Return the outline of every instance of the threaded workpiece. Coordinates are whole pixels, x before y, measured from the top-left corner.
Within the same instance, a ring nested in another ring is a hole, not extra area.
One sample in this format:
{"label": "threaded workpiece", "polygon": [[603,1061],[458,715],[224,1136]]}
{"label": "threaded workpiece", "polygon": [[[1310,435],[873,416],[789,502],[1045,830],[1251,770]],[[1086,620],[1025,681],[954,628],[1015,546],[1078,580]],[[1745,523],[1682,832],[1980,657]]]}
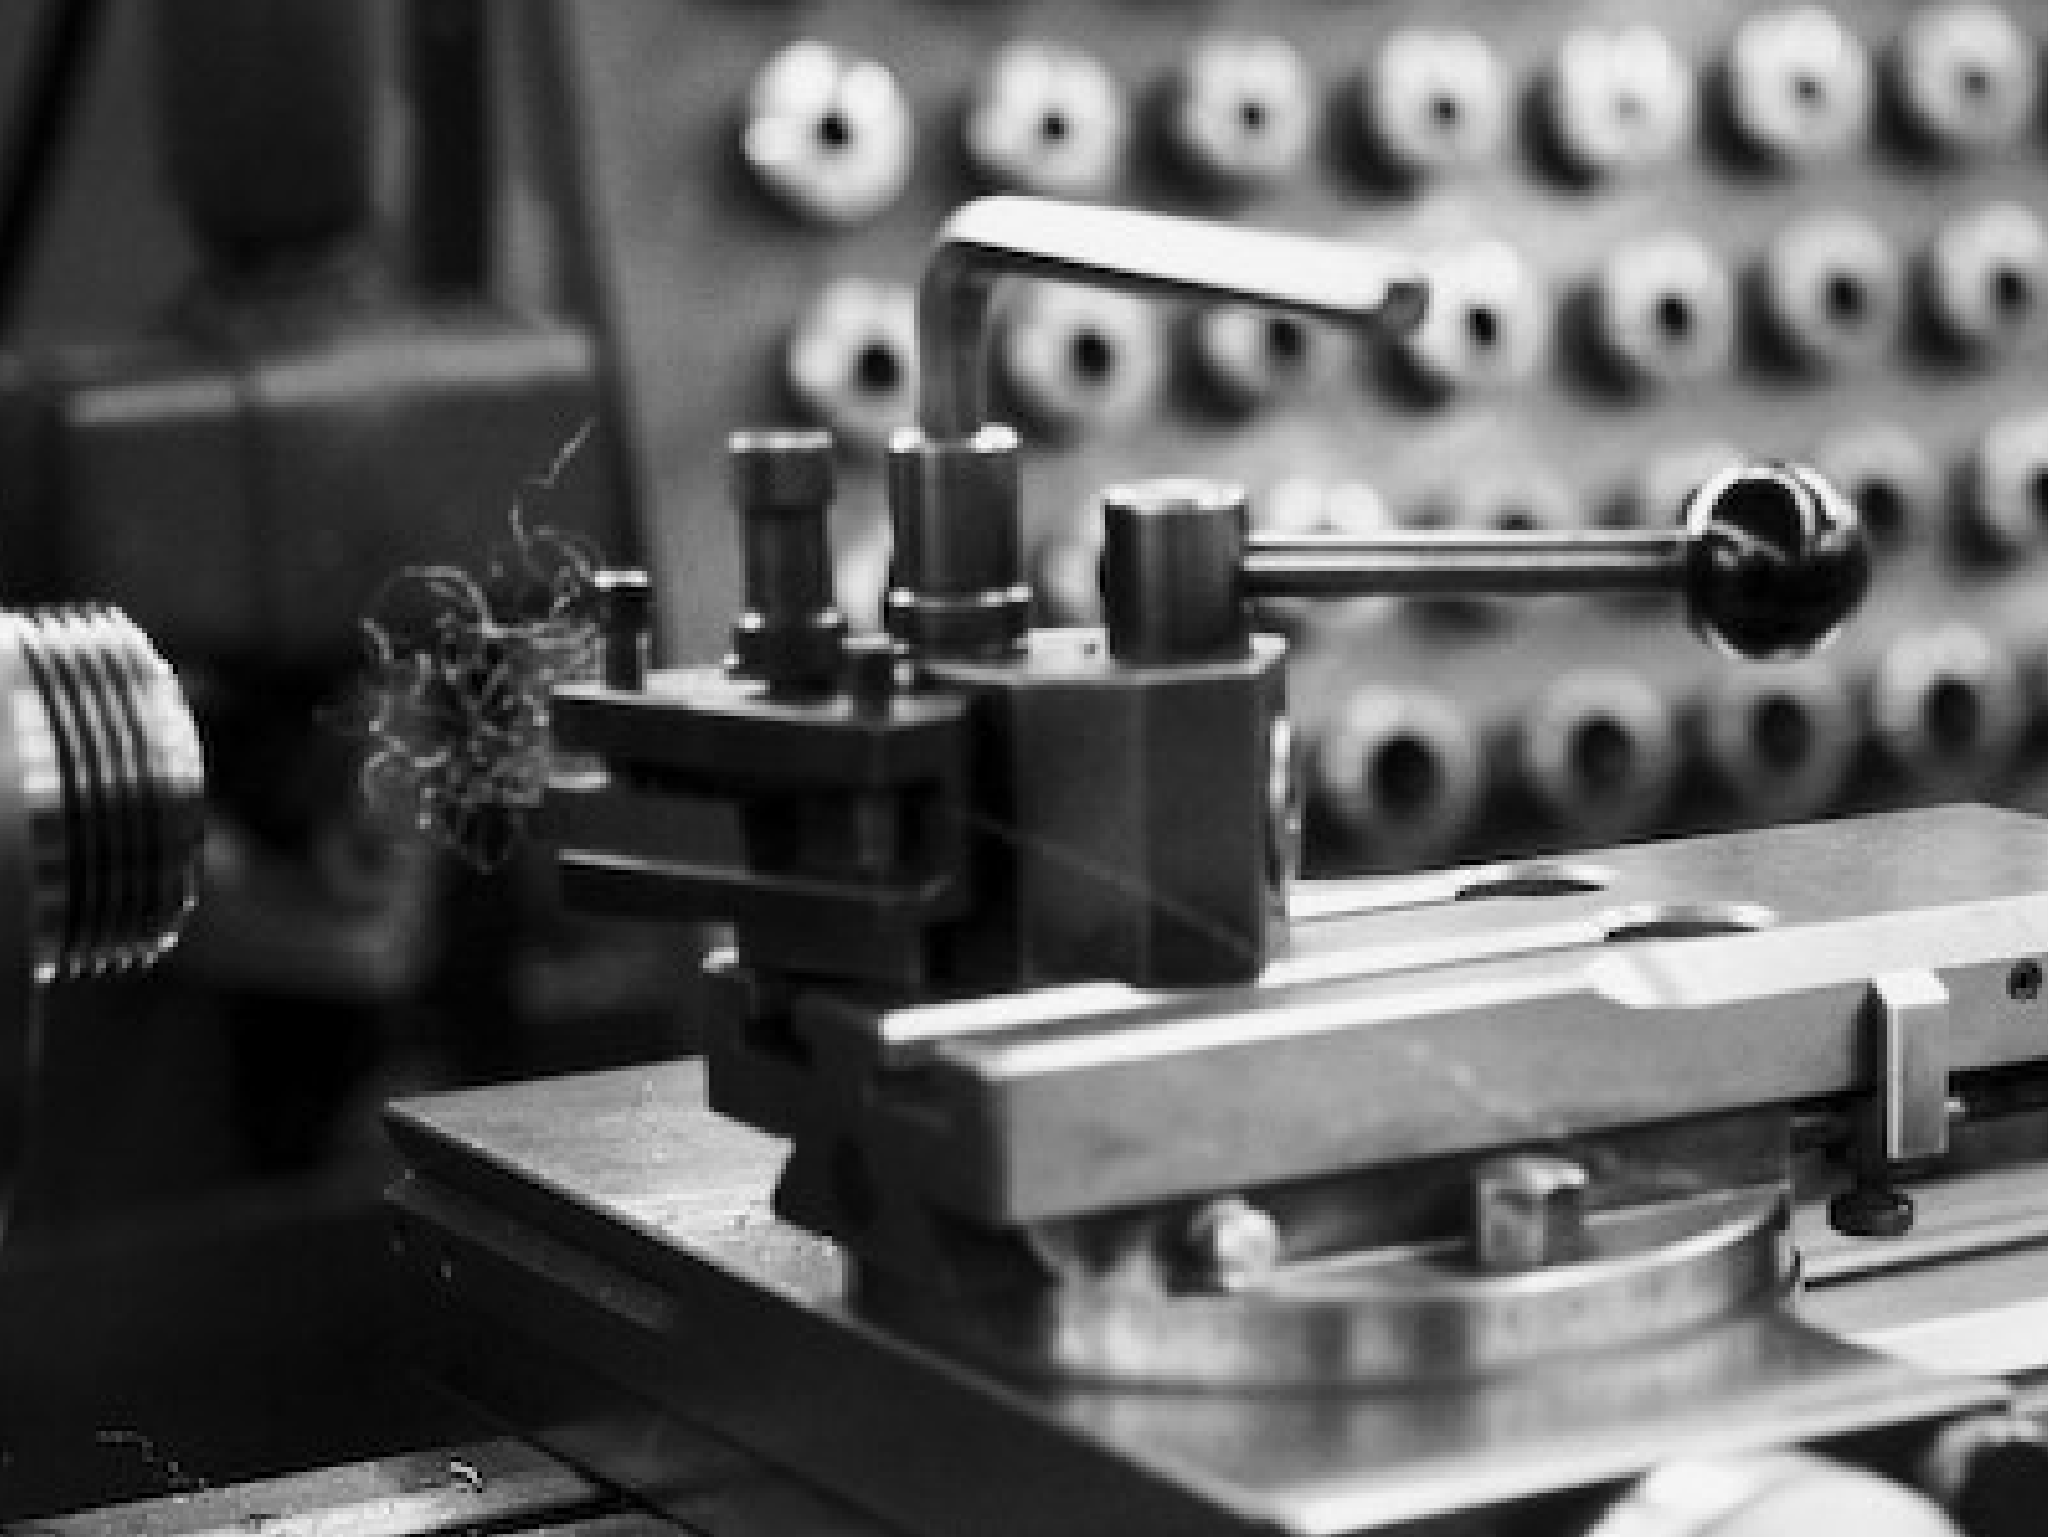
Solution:
{"label": "threaded workpiece", "polygon": [[35,955],[38,980],[45,982],[111,975],[147,966],[170,948],[195,895],[205,773],[197,731],[175,675],[144,634],[115,608],[92,605],[11,612],[0,617],[0,643],[15,648],[21,661],[13,709],[20,760],[20,792],[30,818],[35,864]]}

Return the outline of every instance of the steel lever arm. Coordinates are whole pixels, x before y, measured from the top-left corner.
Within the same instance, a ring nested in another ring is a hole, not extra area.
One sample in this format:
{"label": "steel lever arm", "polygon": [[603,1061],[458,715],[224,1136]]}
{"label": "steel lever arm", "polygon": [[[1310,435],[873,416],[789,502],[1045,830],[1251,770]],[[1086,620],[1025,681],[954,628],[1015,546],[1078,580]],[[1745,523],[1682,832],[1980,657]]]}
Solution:
{"label": "steel lever arm", "polygon": [[1295,313],[1339,326],[1399,333],[1421,320],[1425,299],[1424,281],[1413,267],[1373,247],[1136,211],[1023,197],[988,197],[964,205],[938,235],[917,292],[921,429],[935,442],[969,438],[985,421],[983,347],[995,281],[1017,273],[1096,287],[1240,301]]}
{"label": "steel lever arm", "polygon": [[936,240],[918,290],[919,427],[892,440],[887,468],[894,563],[885,608],[889,630],[914,648],[934,654],[989,655],[1013,650],[1027,629],[1031,598],[1020,560],[1016,435],[986,419],[984,354],[992,294],[999,278],[1015,273],[1098,287],[1242,301],[1360,330],[1398,331],[1420,320],[1426,293],[1420,272],[1382,251],[1356,243],[1268,232],[1155,214],[1032,198],[994,197],[970,202],[951,217]]}

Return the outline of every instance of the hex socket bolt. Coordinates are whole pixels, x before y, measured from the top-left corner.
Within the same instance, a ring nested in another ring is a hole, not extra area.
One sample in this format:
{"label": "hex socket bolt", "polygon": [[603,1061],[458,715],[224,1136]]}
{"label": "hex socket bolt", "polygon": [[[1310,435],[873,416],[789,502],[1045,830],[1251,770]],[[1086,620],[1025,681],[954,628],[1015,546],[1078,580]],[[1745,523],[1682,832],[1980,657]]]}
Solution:
{"label": "hex socket bolt", "polygon": [[730,493],[742,521],[745,608],[735,621],[731,633],[734,672],[766,682],[772,688],[816,689],[830,686],[837,676],[847,623],[835,604],[825,516],[834,490],[831,438],[819,431],[735,432],[727,442]]}
{"label": "hex socket bolt", "polygon": [[1827,642],[1860,601],[1869,583],[1870,556],[1853,505],[1812,470],[1797,466],[1765,465],[1727,470],[1707,480],[1687,501],[1679,527],[1674,530],[1502,535],[1458,532],[1398,533],[1369,537],[1252,535],[1243,563],[1244,594],[1253,598],[1339,597],[1379,594],[1442,596],[1528,595],[1598,591],[1668,592],[1683,596],[1691,624],[1703,637],[1734,655],[1759,661],[1796,656]]}

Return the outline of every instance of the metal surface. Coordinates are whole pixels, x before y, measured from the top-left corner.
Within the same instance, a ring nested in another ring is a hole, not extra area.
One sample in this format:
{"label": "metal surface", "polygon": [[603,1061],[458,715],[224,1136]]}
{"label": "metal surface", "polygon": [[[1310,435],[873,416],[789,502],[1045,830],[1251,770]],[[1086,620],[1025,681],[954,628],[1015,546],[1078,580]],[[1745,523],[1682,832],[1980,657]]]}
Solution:
{"label": "metal surface", "polygon": [[1099,1277],[1058,1272],[1040,1287],[1019,1286],[987,1296],[874,1267],[859,1271],[852,1293],[860,1316],[997,1373],[1143,1391],[1439,1393],[1467,1389],[1516,1372],[1560,1372],[1609,1353],[1639,1351],[1769,1311],[1789,1279],[1777,1239],[1778,1191],[1740,1190],[1611,1212],[1585,1224],[1580,1250],[1548,1267],[1488,1264],[1501,1257],[1459,1241],[1321,1253],[1199,1276],[1184,1287],[1158,1283],[1129,1263]]}
{"label": "metal surface", "polygon": [[[1284,715],[1284,646],[1273,636],[1253,636],[1240,654],[1162,665],[1124,663],[1090,630],[1037,630],[1014,658],[980,661],[946,658],[924,664],[933,689],[970,699],[977,747],[966,795],[979,852],[975,905],[954,938],[950,986],[968,991],[1011,990],[1021,985],[1115,975],[1155,986],[1198,986],[1255,976],[1271,955],[1280,908],[1286,834],[1274,815],[1273,742]],[[1048,762],[1074,766],[1074,777],[1045,774]]]}
{"label": "metal surface", "polygon": [[[1922,1417],[1938,1420],[1999,1403],[1999,1389],[1933,1377],[1858,1351],[1768,1310],[1657,1347],[1572,1358],[1559,1368],[1425,1391],[1246,1395],[1055,1386],[974,1374],[865,1326],[845,1312],[834,1252],[769,1217],[764,1203],[779,1159],[776,1143],[705,1115],[698,1067],[683,1064],[446,1096],[396,1107],[391,1124],[414,1173],[395,1195],[406,1259],[442,1325],[447,1375],[603,1468],[635,1471],[630,1487],[653,1501],[679,1498],[643,1454],[677,1424],[735,1441],[911,1533],[1019,1537],[1055,1529],[1089,1537],[1132,1532],[1340,1534],[1496,1508],[1521,1520],[1558,1519],[1560,1490],[1611,1488],[1667,1457],[1729,1454],[1793,1442],[1854,1449]],[[601,1386],[639,1407],[597,1433],[578,1433],[574,1406],[599,1403]]]}
{"label": "metal surface", "polygon": [[1106,986],[1047,998],[933,1005],[877,1014],[864,1047],[881,1073],[916,1068],[930,1115],[878,1116],[873,1133],[900,1152],[902,1174],[940,1203],[1005,1223],[1741,1106],[1783,1103],[1872,1087],[1860,1026],[1869,983],[1909,955],[1941,976],[1953,1002],[1947,1052],[1953,1072],[2031,1061],[2039,1054],[2039,1004],[2007,993],[2010,967],[2048,948],[2048,828],[2014,813],[1955,808],[1612,851],[1518,887],[1511,872],[1451,872],[1359,888],[1367,912],[1341,917],[1336,892],[1322,894],[1326,918],[1297,929],[1292,952],[1253,987],[1170,996]]}

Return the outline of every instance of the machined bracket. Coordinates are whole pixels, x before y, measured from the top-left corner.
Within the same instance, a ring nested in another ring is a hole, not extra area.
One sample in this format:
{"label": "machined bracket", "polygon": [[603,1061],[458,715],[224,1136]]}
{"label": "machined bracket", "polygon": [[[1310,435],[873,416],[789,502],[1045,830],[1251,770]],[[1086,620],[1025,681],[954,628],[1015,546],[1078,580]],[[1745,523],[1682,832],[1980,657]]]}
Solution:
{"label": "machined bracket", "polygon": [[1882,974],[1871,979],[1864,1017],[1863,1039],[1874,1082],[1862,1113],[1855,1120],[1849,1152],[1851,1186],[1828,1204],[1829,1221],[1838,1231],[1857,1237],[1899,1237],[1911,1230],[1915,1211],[1911,1197],[1896,1187],[1893,1177],[1900,1166],[1941,1156],[1948,1150],[1949,1072],[1951,1065],[1950,994],[1938,975],[1926,969]]}
{"label": "machined bracket", "polygon": [[1919,970],[1879,975],[1871,984],[1867,1030],[1877,1073],[1876,1089],[1882,1154],[1887,1163],[1898,1164],[1942,1156],[1948,1149],[1948,1099],[1950,995],[1938,975],[1931,971]]}

